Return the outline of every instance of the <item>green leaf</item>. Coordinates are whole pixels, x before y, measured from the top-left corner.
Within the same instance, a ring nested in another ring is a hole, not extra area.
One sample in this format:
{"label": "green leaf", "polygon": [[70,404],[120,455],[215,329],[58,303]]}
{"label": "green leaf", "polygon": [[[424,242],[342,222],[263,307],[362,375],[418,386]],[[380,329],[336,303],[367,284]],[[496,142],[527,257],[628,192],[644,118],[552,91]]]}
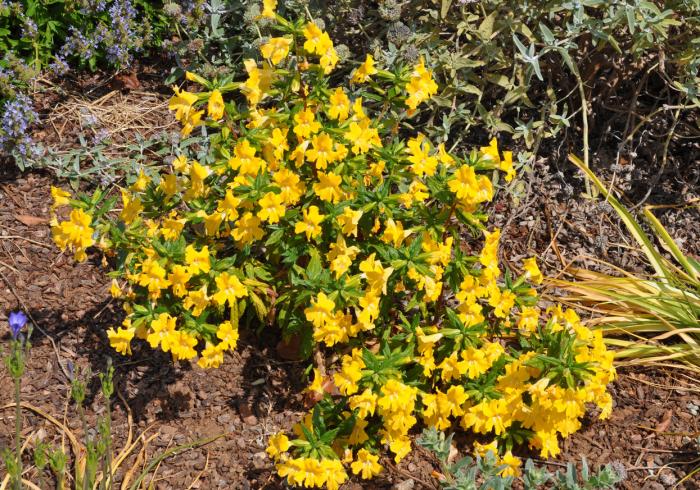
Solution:
{"label": "green leaf", "polygon": [[496,17],[498,13],[497,11],[493,11],[487,16],[483,20],[480,24],[477,31],[482,40],[489,40],[493,34]]}
{"label": "green leaf", "polygon": [[446,18],[452,3],[452,0],[442,0],[441,11],[441,18]]}

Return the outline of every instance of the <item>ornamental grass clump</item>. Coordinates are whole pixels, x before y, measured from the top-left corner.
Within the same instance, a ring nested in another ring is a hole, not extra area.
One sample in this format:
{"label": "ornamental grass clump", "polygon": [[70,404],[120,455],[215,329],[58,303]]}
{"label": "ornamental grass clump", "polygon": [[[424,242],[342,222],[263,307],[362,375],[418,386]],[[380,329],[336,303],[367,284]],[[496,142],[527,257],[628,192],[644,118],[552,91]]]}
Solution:
{"label": "ornamental grass clump", "polygon": [[529,444],[546,457],[559,453],[558,439],[577,431],[588,404],[597,404],[605,418],[613,405],[606,388],[615,372],[601,336],[582,326],[575,312],[555,306],[542,315],[534,287],[543,280],[534,258],[526,260],[519,277],[503,271],[498,260],[499,229],[488,229],[483,205],[493,199],[495,175],[513,179],[512,153],[500,151],[496,142],[467,154],[454,154],[418,132],[404,137],[404,130],[438,88],[423,60],[389,73],[374,65],[370,56],[356,68],[347,84],[332,75],[340,60],[329,35],[310,20],[289,21],[275,14],[273,1],[265,1],[262,13],[275,19],[274,36],[261,41],[261,60],[245,59],[245,78],[210,81],[190,72],[187,79],[202,88],[198,92],[177,88],[170,104],[185,134],[207,129],[209,156],[197,160],[178,154],[169,170],[152,176],[142,172],[130,187],[122,189],[119,209],[100,192],[73,201],[56,189],[57,204],[71,204],[70,220],[53,222],[57,243],[83,261],[86,248],[96,244],[114,264],[112,295],[124,299],[125,321],[107,332],[113,348],[127,356],[138,338],[182,361],[193,360],[202,368],[218,367],[236,346],[240,328],[250,324],[278,325],[284,338],[297,337],[303,357],[318,353],[310,390],[315,406],[290,434],[280,433],[270,438],[268,451],[280,475],[296,486],[337,488],[352,473],[368,480],[382,471],[378,452],[386,446],[398,463],[411,451],[410,431],[420,423],[444,430],[457,424],[482,436],[516,475],[520,461],[509,452],[517,444]]}

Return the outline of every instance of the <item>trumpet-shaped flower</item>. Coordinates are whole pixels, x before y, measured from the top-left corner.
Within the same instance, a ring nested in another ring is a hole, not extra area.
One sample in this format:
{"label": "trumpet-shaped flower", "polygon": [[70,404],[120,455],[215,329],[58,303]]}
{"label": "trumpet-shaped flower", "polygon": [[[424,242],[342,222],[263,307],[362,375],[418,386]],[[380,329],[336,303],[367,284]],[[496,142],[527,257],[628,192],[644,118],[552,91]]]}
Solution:
{"label": "trumpet-shaped flower", "polygon": [[313,239],[320,235],[322,231],[320,224],[325,218],[325,215],[319,214],[319,207],[311,205],[308,209],[303,209],[303,221],[297,222],[295,225],[295,233],[305,233],[307,240]]}

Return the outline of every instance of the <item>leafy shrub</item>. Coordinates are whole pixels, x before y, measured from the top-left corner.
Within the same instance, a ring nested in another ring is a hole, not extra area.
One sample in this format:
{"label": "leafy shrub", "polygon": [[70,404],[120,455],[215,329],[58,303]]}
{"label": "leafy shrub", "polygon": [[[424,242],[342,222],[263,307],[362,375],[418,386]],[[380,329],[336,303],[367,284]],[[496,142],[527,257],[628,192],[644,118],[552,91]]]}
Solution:
{"label": "leafy shrub", "polygon": [[[348,45],[337,46],[345,62],[339,69],[350,72],[368,51],[386,69],[424,57],[433,70],[441,89],[420,117],[406,122],[420,128],[435,142],[450,141],[453,148],[484,137],[483,133],[508,135],[528,148],[518,156],[521,164],[537,153],[545,138],[574,136],[569,145],[583,144],[585,164],[594,137],[615,148],[629,160],[648,149],[654,159],[665,135],[650,138],[644,128],[674,128],[681,112],[700,108],[698,97],[700,54],[700,7],[696,1],[678,0],[660,3],[641,0],[569,2],[562,0],[532,2],[487,0],[483,1],[385,0],[341,0],[330,2],[311,0],[280,0],[281,12],[307,12],[326,25],[333,38]],[[181,50],[191,52],[182,65],[209,76],[235,72],[241,58],[250,57],[263,41],[259,34],[271,20],[259,15],[261,9],[256,2],[218,0],[219,9],[197,28],[187,31]],[[639,117],[639,122],[628,119],[630,106]],[[664,97],[667,103],[659,107],[658,93]]]}
{"label": "leafy shrub", "polygon": [[37,70],[54,63],[53,67],[61,72],[67,61],[73,61],[82,66],[87,66],[93,69],[102,62],[121,68],[128,67],[133,59],[133,54],[158,43],[167,23],[160,2],[149,2],[142,0],[59,1],[35,0],[22,0],[0,3],[0,50],[26,60]]}
{"label": "leafy shrub", "polygon": [[565,472],[557,471],[553,474],[545,468],[537,468],[530,458],[524,465],[524,472],[510,464],[508,454],[501,459],[489,448],[485,446],[477,447],[474,460],[468,456],[460,459],[453,463],[449,462],[453,434],[447,437],[434,428],[424,430],[417,443],[433,452],[438,458],[442,471],[439,475],[441,486],[447,490],[496,490],[510,488],[516,479],[520,480],[524,489],[528,490],[542,488],[550,482],[552,488],[564,490],[591,490],[616,488],[617,484],[624,480],[626,473],[625,467],[618,463],[609,464],[599,469],[598,473],[591,473],[586,460],[582,459],[581,470],[581,480],[577,477],[576,464],[568,462]]}
{"label": "leafy shrub", "polygon": [[[268,452],[276,461],[279,474],[295,485],[336,487],[348,477],[344,463],[367,479],[381,471],[376,451],[386,443],[398,462],[411,450],[409,431],[419,420],[443,430],[459,419],[463,428],[490,436],[503,451],[527,442],[547,457],[559,453],[558,439],[577,430],[588,403],[596,403],[606,418],[613,404],[605,386],[615,377],[611,354],[606,351],[600,334],[584,328],[573,311],[552,307],[541,323],[534,284],[543,280],[534,259],[524,260],[524,274],[502,273],[498,257],[499,229],[488,231],[483,205],[492,199],[499,172],[509,181],[514,174],[511,152],[500,152],[496,142],[466,154],[453,154],[420,133],[407,138],[399,131],[402,121],[417,116],[438,88],[423,61],[386,72],[369,56],[353,71],[349,88],[334,82],[333,71],[339,57],[329,36],[312,22],[288,21],[277,15],[274,36],[259,48],[264,61],[245,60],[246,78],[209,80],[189,72],[187,78],[205,89],[198,94],[177,88],[170,104],[186,135],[200,129],[208,135],[210,152],[201,162],[178,154],[170,172],[140,176],[121,196],[121,211],[113,213],[116,198],[99,191],[72,201],[64,190],[53,189],[57,207],[71,204],[70,219],[52,223],[55,242],[85,261],[88,248],[97,244],[114,264],[112,295],[123,299],[127,319],[106,333],[117,352],[129,355],[134,336],[172,355],[176,361],[195,360],[203,368],[218,367],[236,345],[241,325],[276,323],[285,339],[299,338],[302,355],[319,354],[311,390],[319,403],[296,428],[294,441],[281,433],[271,438]],[[273,1],[266,0],[262,14],[275,18]]]}

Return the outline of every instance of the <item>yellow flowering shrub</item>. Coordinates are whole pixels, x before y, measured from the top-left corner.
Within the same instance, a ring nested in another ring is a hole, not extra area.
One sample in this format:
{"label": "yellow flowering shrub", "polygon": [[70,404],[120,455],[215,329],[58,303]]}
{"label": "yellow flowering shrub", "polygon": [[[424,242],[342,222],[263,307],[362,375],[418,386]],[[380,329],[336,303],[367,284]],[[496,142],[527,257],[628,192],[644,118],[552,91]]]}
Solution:
{"label": "yellow flowering shrub", "polygon": [[[443,430],[457,424],[484,437],[515,474],[520,465],[511,448],[527,443],[548,457],[559,453],[558,440],[576,431],[589,404],[598,404],[605,418],[613,403],[605,387],[615,377],[611,358],[599,333],[584,328],[574,312],[556,307],[540,312],[535,288],[543,279],[534,259],[526,260],[520,277],[502,269],[498,257],[499,229],[489,229],[482,205],[494,198],[494,176],[501,171],[507,181],[514,176],[512,153],[500,151],[496,142],[467,154],[455,154],[417,132],[403,138],[403,125],[438,89],[423,60],[392,74],[377,67],[369,55],[345,83],[332,77],[339,59],[329,36],[311,21],[289,21],[277,16],[276,35],[261,44],[260,60],[246,60],[243,80],[206,80],[190,72],[187,78],[202,88],[196,93],[177,88],[169,104],[185,135],[205,125],[210,147],[206,161],[177,155],[170,168],[150,177],[142,173],[115,203],[98,194],[75,202],[56,189],[57,206],[71,204],[70,220],[52,223],[57,244],[84,260],[86,247],[97,244],[114,263],[112,294],[123,300],[127,320],[107,332],[112,346],[121,354],[129,355],[136,338],[181,360],[194,360],[203,368],[218,367],[237,343],[239,328],[251,322],[277,324],[285,337],[300,336],[303,356],[314,350],[339,353],[337,365],[317,367],[310,388],[320,400],[290,436],[282,433],[272,436],[267,450],[280,475],[296,486],[338,488],[351,472],[366,480],[380,473],[379,450],[385,446],[398,462],[411,451],[410,431],[420,422]],[[264,13],[274,16],[274,2],[265,2]]]}

